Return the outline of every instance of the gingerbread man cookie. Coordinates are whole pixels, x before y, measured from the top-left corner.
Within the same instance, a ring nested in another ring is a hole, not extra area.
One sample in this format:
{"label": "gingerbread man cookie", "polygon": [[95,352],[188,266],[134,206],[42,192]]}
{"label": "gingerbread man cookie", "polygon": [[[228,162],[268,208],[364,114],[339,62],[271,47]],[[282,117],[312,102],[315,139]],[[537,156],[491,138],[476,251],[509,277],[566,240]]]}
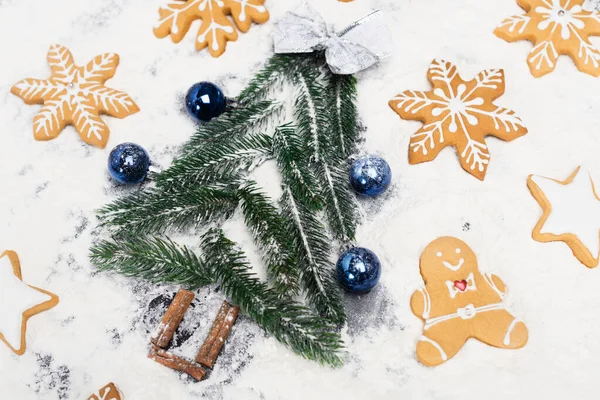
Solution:
{"label": "gingerbread man cookie", "polygon": [[67,124],[73,124],[82,140],[87,143],[101,148],[105,147],[109,138],[109,128],[99,116],[105,114],[118,118],[123,118],[140,110],[135,102],[126,93],[104,86],[105,82],[115,74],[119,61],[119,55],[112,53],[106,53],[97,56],[84,66],[75,66],[72,54],[66,47],[59,45],[51,45],[47,57],[52,72],[48,79],[25,79],[20,81],[11,88],[11,92],[24,100],[26,104],[44,104],[34,119],[33,124],[34,139],[39,140],[50,140],[56,138]]}
{"label": "gingerbread man cookie", "polygon": [[416,353],[419,361],[428,366],[436,366],[455,356],[469,338],[474,338],[495,347],[513,349],[524,347],[528,339],[528,331],[524,323],[520,321],[507,311],[503,302],[507,288],[500,278],[493,274],[481,273],[478,268],[476,256],[467,244],[455,237],[441,237],[430,243],[423,252],[420,261],[420,271],[426,285],[414,293],[411,298],[411,308],[414,314],[425,322],[423,333],[417,345]]}
{"label": "gingerbread man cookie", "polygon": [[527,60],[531,74],[535,77],[539,77],[554,71],[559,55],[569,55],[580,71],[595,76],[600,76],[600,51],[589,41],[589,36],[600,36],[600,13],[594,9],[587,11],[582,7],[584,0],[517,0],[518,5],[525,10],[526,14],[518,15],[507,18],[494,31],[497,36],[509,42],[528,40],[534,43],[534,47],[530,52]]}
{"label": "gingerbread man cookie", "polygon": [[470,81],[463,80],[452,63],[437,59],[432,62],[428,72],[428,77],[434,88],[430,91],[404,91],[390,101],[389,106],[404,119],[424,121],[424,126],[411,136],[409,147],[409,163],[414,164],[432,161],[444,147],[452,145],[456,148],[462,168],[480,180],[484,179],[490,159],[490,154],[484,139],[485,135],[492,135],[506,141],[510,141],[526,134],[527,130],[519,117],[511,110],[496,105],[492,102],[504,93],[505,79],[503,70],[499,69],[484,70]]}
{"label": "gingerbread man cookie", "polygon": [[8,250],[0,255],[0,340],[7,344],[10,349],[18,355],[24,354],[26,347],[26,325],[29,318],[35,315],[48,310],[55,306],[59,300],[57,296],[44,290],[23,283],[18,255],[14,251]]}
{"label": "gingerbread man cookie", "polygon": [[590,175],[587,171],[582,171],[579,166],[566,181],[560,181],[535,175],[530,175],[527,184],[532,194],[543,210],[543,214],[533,230],[532,238],[540,242],[563,241],[569,246],[577,259],[589,268],[598,267],[600,256],[600,202]]}

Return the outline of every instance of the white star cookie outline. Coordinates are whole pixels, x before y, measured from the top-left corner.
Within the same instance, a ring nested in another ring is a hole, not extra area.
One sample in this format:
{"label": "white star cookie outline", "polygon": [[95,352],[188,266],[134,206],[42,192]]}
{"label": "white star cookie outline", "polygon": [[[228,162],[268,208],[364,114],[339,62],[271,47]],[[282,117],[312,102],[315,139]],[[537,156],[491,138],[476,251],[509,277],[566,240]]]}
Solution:
{"label": "white star cookie outline", "polygon": [[531,174],[528,179],[528,186],[533,196],[543,209],[543,214],[532,232],[533,239],[540,242],[563,241],[570,247],[575,257],[582,263],[591,269],[598,266],[600,258],[600,200],[589,172],[581,172],[581,165],[565,181],[561,181]]}
{"label": "white star cookie outline", "polygon": [[0,255],[0,338],[15,354],[20,355],[24,354],[26,347],[26,327],[29,318],[35,315],[48,310],[55,306],[59,300],[57,296],[51,293],[33,286],[28,285],[23,281],[18,256],[14,251],[7,250]]}

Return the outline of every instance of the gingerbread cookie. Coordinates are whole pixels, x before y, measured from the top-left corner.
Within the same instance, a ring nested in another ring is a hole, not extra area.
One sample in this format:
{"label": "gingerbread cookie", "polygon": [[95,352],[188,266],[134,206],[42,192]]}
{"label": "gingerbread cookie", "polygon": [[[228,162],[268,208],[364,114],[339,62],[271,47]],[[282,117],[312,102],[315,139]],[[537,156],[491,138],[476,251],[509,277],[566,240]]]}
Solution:
{"label": "gingerbread cookie", "polygon": [[430,243],[423,252],[420,261],[420,271],[426,285],[414,293],[411,298],[411,308],[414,314],[425,322],[423,333],[417,345],[416,353],[419,361],[428,366],[436,366],[455,356],[469,338],[474,338],[494,347],[513,349],[524,347],[528,339],[528,331],[524,323],[520,321],[507,311],[503,302],[507,288],[500,278],[493,274],[481,273],[478,268],[476,256],[467,244],[454,237],[441,237]]}
{"label": "gingerbread cookie", "polygon": [[[181,41],[188,31],[193,21],[200,19],[202,23],[197,34],[196,45],[197,50],[202,50],[207,46],[212,57],[219,57],[225,52],[228,41],[236,41],[238,37],[236,27],[242,32],[247,32],[253,22],[260,24],[267,22],[270,14],[264,5],[265,0],[182,0],[163,5],[159,10],[160,19],[154,29],[155,37],[163,38],[169,35],[173,42],[177,43]],[[226,16],[231,15],[233,22]]]}
{"label": "gingerbread cookie", "polygon": [[18,255],[14,251],[8,250],[0,255],[0,340],[7,344],[10,349],[18,355],[24,354],[26,347],[25,337],[27,320],[35,315],[48,310],[56,305],[59,300],[57,296],[51,293],[23,283]]}
{"label": "gingerbread cookie", "polygon": [[497,36],[509,42],[528,40],[534,43],[534,47],[530,52],[527,60],[532,76],[539,77],[554,71],[559,55],[569,55],[580,71],[595,76],[600,76],[600,52],[589,40],[589,36],[600,35],[600,13],[594,9],[587,11],[582,8],[583,0],[517,0],[518,5],[525,10],[526,14],[513,16],[504,20],[494,31]]}
{"label": "gingerbread cookie", "polygon": [[122,394],[115,385],[116,384],[112,383],[112,382],[101,388],[97,394],[94,394],[89,397],[88,400],[122,400]]}
{"label": "gingerbread cookie", "polygon": [[526,134],[527,130],[522,121],[513,111],[496,105],[492,102],[504,93],[505,85],[503,69],[483,70],[473,80],[467,81],[463,80],[452,63],[437,59],[432,62],[428,72],[428,77],[434,88],[430,91],[417,91],[409,90],[401,93],[389,102],[392,109],[405,119],[423,121],[425,125],[411,136],[409,148],[409,164],[416,164],[433,160],[445,146],[452,145],[456,148],[462,168],[480,180],[484,179],[490,158],[489,152],[483,137],[492,135],[506,141],[510,141]]}
{"label": "gingerbread cookie", "polygon": [[598,266],[600,253],[600,200],[595,190],[594,184],[588,172],[582,171],[579,166],[566,181],[561,181],[534,175],[529,176],[527,184],[532,194],[543,209],[543,215],[534,228],[532,236],[535,240],[540,242],[563,241],[569,246],[578,260],[588,267],[592,268]]}
{"label": "gingerbread cookie", "polygon": [[104,86],[105,81],[114,75],[119,62],[119,55],[112,53],[107,53],[97,56],[84,66],[75,65],[70,51],[65,47],[58,45],[51,45],[47,58],[52,73],[48,79],[24,79],[13,86],[10,91],[24,100],[26,104],[44,104],[32,123],[35,140],[50,140],[55,138],[68,123],[74,125],[82,140],[89,144],[102,148],[106,146],[109,136],[109,128],[100,117],[100,113],[119,118],[123,118],[139,111],[138,106],[126,93]]}

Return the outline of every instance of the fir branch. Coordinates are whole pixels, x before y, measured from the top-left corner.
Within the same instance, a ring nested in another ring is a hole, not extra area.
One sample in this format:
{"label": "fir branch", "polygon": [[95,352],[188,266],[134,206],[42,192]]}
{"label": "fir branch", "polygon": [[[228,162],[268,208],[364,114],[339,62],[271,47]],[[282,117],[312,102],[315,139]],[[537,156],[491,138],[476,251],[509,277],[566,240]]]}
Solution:
{"label": "fir branch", "polygon": [[178,245],[167,239],[154,238],[126,237],[97,243],[91,250],[91,261],[104,270],[109,270],[159,283],[180,284],[190,289],[195,289],[208,284],[220,284],[225,293],[260,326],[298,354],[306,358],[334,366],[342,365],[339,354],[343,347],[340,335],[330,323],[310,313],[308,309],[288,299],[279,298],[276,293],[254,276],[248,263],[243,254],[235,249],[234,243],[225,238],[220,230],[210,230],[202,239],[203,257],[198,257],[187,247]]}
{"label": "fir branch", "polygon": [[299,283],[298,258],[290,239],[290,233],[285,229],[286,223],[278,211],[272,204],[268,197],[259,190],[254,182],[250,181],[239,190],[242,210],[246,224],[253,236],[256,243],[263,252],[263,259],[267,267],[270,282],[272,282],[274,291],[281,296],[293,297],[299,294]]}
{"label": "fir branch", "polygon": [[333,271],[329,262],[330,242],[325,229],[316,216],[301,204],[296,202],[290,189],[286,188],[281,200],[283,214],[287,222],[291,220],[289,230],[294,233],[293,238],[294,245],[300,257],[300,264],[301,272],[300,279],[303,290],[309,302],[321,316],[325,317],[336,323],[343,323],[345,319],[345,313],[338,286],[333,276]]}
{"label": "fir branch", "polygon": [[237,96],[237,101],[242,104],[250,104],[265,98],[271,94],[274,89],[282,86],[285,80],[295,70],[295,66],[306,58],[306,55],[294,54],[277,54],[270,58],[265,65],[255,76],[244,90]]}
{"label": "fir branch", "polygon": [[101,226],[116,228],[121,232],[138,233],[149,233],[160,232],[172,227],[180,229],[190,225],[198,225],[204,222],[226,218],[232,215],[239,201],[236,191],[226,187],[210,187],[196,186],[181,188],[168,192],[152,189],[132,194],[122,199],[119,199],[99,210],[98,215]]}
{"label": "fir branch", "polygon": [[175,161],[173,165],[155,177],[158,187],[167,188],[181,185],[182,182],[188,185],[225,182],[233,176],[247,170],[251,170],[255,167],[271,157],[272,138],[262,134],[255,134],[242,137],[235,137],[208,144],[194,152]]}
{"label": "fir branch", "polygon": [[197,131],[183,147],[184,154],[194,153],[201,150],[207,145],[218,143],[251,133],[255,133],[266,128],[272,123],[276,123],[284,113],[284,104],[272,100],[263,100],[255,103],[239,106],[211,121],[205,124],[199,126]]}
{"label": "fir branch", "polygon": [[340,157],[346,159],[354,150],[358,133],[358,126],[357,109],[355,104],[357,95],[356,86],[356,78],[352,75],[338,75],[334,74],[329,71],[326,75],[327,84],[326,88],[328,109],[332,112],[331,135],[331,144],[334,151],[338,152]]}
{"label": "fir branch", "polygon": [[182,285],[190,289],[195,289],[208,285],[213,284],[215,280],[210,269],[206,267],[196,255],[186,247],[180,247],[168,239],[163,239],[155,237],[142,237],[126,236],[114,239],[99,241],[92,246],[90,258],[93,264],[105,271],[114,271],[130,277],[140,277],[155,283]]}
{"label": "fir branch", "polygon": [[273,137],[273,150],[278,166],[283,178],[283,184],[291,190],[293,197],[311,210],[320,210],[322,207],[321,200],[315,190],[318,188],[314,175],[307,164],[305,154],[302,150],[302,141],[295,131],[295,128],[289,124],[277,128]]}
{"label": "fir branch", "polygon": [[306,145],[312,149],[311,161],[318,177],[318,181],[328,222],[336,238],[342,241],[348,241],[354,238],[356,223],[355,205],[349,193],[346,173],[342,173],[340,166],[345,162],[340,147],[333,145],[334,141],[328,133],[335,123],[331,123],[330,119],[335,121],[336,111],[327,105],[326,89],[318,81],[320,60],[314,59],[298,70],[296,76],[297,96],[295,106],[295,115],[299,125],[299,131],[304,138]]}
{"label": "fir branch", "polygon": [[[322,184],[322,194],[324,199],[325,211],[329,225],[336,239],[344,242],[354,240],[356,228],[357,220],[356,204],[348,189],[348,175],[338,167],[327,165],[329,164],[325,159],[316,164],[317,177]],[[339,164],[342,162],[333,156],[333,162]]]}
{"label": "fir branch", "polygon": [[217,278],[226,294],[245,312],[255,321],[278,340],[292,348],[296,353],[306,358],[335,366],[342,365],[338,354],[342,348],[342,342],[339,334],[329,322],[313,315],[304,307],[286,298],[280,299],[276,293],[259,280],[252,274],[250,266],[242,253],[236,250],[233,243],[224,237],[221,231],[211,230],[203,238],[204,259],[211,265],[214,274]]}
{"label": "fir branch", "polygon": [[319,162],[322,156],[321,152],[329,146],[328,136],[330,112],[326,109],[325,91],[323,86],[319,81],[320,74],[319,69],[315,67],[314,63],[307,62],[298,68],[293,78],[296,90],[296,97],[294,105],[294,113],[298,127],[298,132],[304,141],[304,145],[311,150],[310,160],[314,162]]}

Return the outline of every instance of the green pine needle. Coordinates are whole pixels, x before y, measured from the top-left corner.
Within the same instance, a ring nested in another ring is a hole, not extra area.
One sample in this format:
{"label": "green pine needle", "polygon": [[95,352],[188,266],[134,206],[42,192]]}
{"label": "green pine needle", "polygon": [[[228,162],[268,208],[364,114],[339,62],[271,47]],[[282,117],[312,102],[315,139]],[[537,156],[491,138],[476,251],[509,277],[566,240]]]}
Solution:
{"label": "green pine needle", "polygon": [[339,334],[331,323],[321,318],[312,315],[308,309],[286,298],[279,298],[276,292],[269,289],[252,274],[250,266],[242,253],[235,249],[235,244],[224,237],[221,231],[213,230],[204,235],[202,246],[205,252],[204,259],[211,264],[215,274],[226,294],[230,296],[235,303],[255,321],[278,340],[291,348],[298,354],[306,358],[334,366],[342,365],[339,355],[343,345]]}
{"label": "green pine needle", "polygon": [[299,295],[299,272],[297,267],[298,261],[297,254],[292,245],[290,233],[286,228],[286,222],[267,196],[259,190],[255,182],[249,181],[240,191],[241,206],[246,225],[252,233],[256,243],[263,252],[263,259],[266,263],[269,279],[276,293],[282,296],[293,297]]}
{"label": "green pine needle", "polygon": [[302,148],[302,140],[296,133],[295,128],[289,124],[277,128],[273,138],[273,152],[283,179],[284,185],[290,189],[295,199],[310,209],[316,211],[322,208],[322,202],[318,194],[318,186],[314,175],[308,165],[305,153]]}
{"label": "green pine needle", "polygon": [[262,100],[255,103],[236,107],[230,111],[207,123],[199,126],[197,131],[184,146],[183,150],[185,154],[195,153],[202,150],[206,145],[217,144],[237,137],[252,133],[256,133],[268,127],[272,121],[278,121],[284,113],[284,107],[281,103],[271,100]]}
{"label": "green pine needle", "polygon": [[181,229],[190,226],[197,226],[202,223],[230,217],[239,203],[239,198],[236,191],[228,188],[208,187],[189,187],[182,191],[165,192],[157,189],[149,189],[143,192],[135,193],[122,199],[119,199],[99,210],[98,215],[101,225],[116,229],[121,232],[134,234],[162,232],[169,228]]}
{"label": "green pine needle", "polygon": [[183,184],[189,185],[197,185],[211,183],[225,183],[233,176],[251,169],[255,166],[260,164],[271,157],[272,138],[263,134],[252,134],[241,137],[233,137],[217,142],[211,142],[194,152],[182,157],[175,161],[173,165],[156,177],[157,187],[169,188]]}
{"label": "green pine needle", "polygon": [[95,243],[91,249],[91,261],[102,270],[115,271],[129,277],[140,277],[155,283],[165,283],[182,285],[190,289],[196,289],[208,285],[213,284],[215,279],[212,273],[193,252],[186,247],[180,247],[168,239],[163,239],[156,237],[147,237],[125,236]]}
{"label": "green pine needle", "polygon": [[285,189],[281,201],[285,218],[288,222],[290,231],[294,232],[293,243],[300,257],[300,279],[302,287],[310,305],[322,316],[327,318],[335,323],[341,324],[345,322],[345,313],[338,286],[334,279],[332,267],[329,256],[331,250],[330,241],[322,224],[316,215],[294,200],[291,190]]}
{"label": "green pine needle", "polygon": [[329,72],[326,76],[327,84],[326,89],[328,109],[332,111],[333,115],[331,126],[331,144],[341,158],[346,158],[351,155],[355,148],[358,135],[358,127],[356,103],[356,78],[351,75],[337,75]]}

